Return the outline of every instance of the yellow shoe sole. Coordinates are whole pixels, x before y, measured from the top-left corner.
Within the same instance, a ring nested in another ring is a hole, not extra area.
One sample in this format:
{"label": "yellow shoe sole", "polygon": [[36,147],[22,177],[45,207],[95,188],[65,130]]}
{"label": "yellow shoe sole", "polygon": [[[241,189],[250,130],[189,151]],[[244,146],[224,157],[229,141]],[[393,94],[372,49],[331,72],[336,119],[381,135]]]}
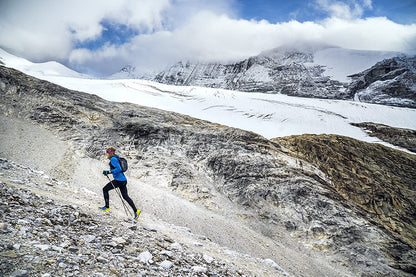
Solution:
{"label": "yellow shoe sole", "polygon": [[137,220],[138,219],[141,212],[142,211],[138,210],[136,212],[136,217],[133,219]]}
{"label": "yellow shoe sole", "polygon": [[105,212],[110,212],[110,208],[102,209],[99,207],[98,209]]}

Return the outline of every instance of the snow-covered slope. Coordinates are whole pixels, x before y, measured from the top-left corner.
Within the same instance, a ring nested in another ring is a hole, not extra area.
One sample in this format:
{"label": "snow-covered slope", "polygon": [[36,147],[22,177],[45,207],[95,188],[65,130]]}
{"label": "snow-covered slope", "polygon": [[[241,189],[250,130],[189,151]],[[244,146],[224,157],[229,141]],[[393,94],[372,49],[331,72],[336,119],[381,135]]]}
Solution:
{"label": "snow-covered slope", "polygon": [[12,55],[0,48],[0,62],[4,62],[6,66],[11,67],[36,77],[41,78],[47,76],[61,76],[83,78],[90,78],[88,75],[82,74],[72,70],[57,62],[53,61],[42,63],[33,63],[25,59]]}
{"label": "snow-covered slope", "polygon": [[[303,63],[307,66],[316,66],[321,67],[324,71],[322,74],[329,77],[333,80],[344,82],[350,82],[349,75],[360,72],[370,67],[379,61],[402,54],[398,52],[376,51],[371,51],[347,49],[323,44],[310,43],[308,44],[300,43],[293,45],[288,45],[280,47],[262,53],[257,57],[268,57],[279,64]],[[308,58],[299,59],[304,55]]]}
{"label": "snow-covered slope", "polygon": [[[152,77],[142,76],[141,79],[147,79],[167,84],[203,86],[251,92],[278,93],[295,96],[302,96],[329,99],[354,99],[347,87],[351,81],[348,76],[365,70],[382,60],[402,54],[396,52],[366,51],[345,49],[328,45],[309,43],[283,46],[273,49],[242,61],[227,64],[219,63],[208,63],[181,61]],[[132,67],[128,67],[113,76],[129,78],[136,78],[141,75]]]}
{"label": "snow-covered slope", "polygon": [[355,50],[331,47],[333,48],[326,48],[315,52],[314,57],[314,64],[323,66],[325,71],[324,74],[335,80],[342,82],[349,82],[350,78],[347,76],[366,70],[378,62],[385,59],[400,55],[400,53],[396,52],[371,51]]}
{"label": "snow-covered slope", "polygon": [[[307,133],[318,134],[326,133],[343,135],[366,141],[374,142],[378,140],[369,136],[357,127],[349,124],[353,122],[371,122],[384,124],[395,127],[407,128],[416,130],[416,109],[394,107],[337,100],[302,98],[283,95],[256,93],[247,93],[214,88],[207,88],[191,86],[172,86],[149,81],[133,79],[127,80],[109,80],[87,79],[44,74],[38,77],[68,88],[95,94],[112,101],[129,102],[181,113],[226,125],[256,132],[268,138]],[[32,70],[39,65],[29,64],[19,69],[30,75],[37,75]],[[9,61],[8,56],[1,56],[6,66],[14,67],[13,61]]]}

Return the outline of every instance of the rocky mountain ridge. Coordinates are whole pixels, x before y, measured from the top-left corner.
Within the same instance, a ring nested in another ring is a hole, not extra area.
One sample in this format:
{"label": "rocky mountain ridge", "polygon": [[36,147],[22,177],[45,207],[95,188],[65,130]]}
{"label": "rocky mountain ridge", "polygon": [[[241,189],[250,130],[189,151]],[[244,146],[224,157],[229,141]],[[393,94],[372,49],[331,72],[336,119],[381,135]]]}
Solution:
{"label": "rocky mountain ridge", "polygon": [[379,62],[370,68],[358,74],[351,75],[352,81],[348,89],[351,95],[360,101],[365,102],[380,104],[394,105],[407,107],[416,108],[416,57],[394,57],[396,58],[387,59]]}
{"label": "rocky mountain ridge", "polygon": [[[136,78],[145,79],[172,85],[201,86],[234,90],[249,92],[276,93],[294,96],[309,97],[329,99],[345,99],[396,106],[415,108],[416,85],[415,57],[400,56],[392,58],[396,53],[379,53],[339,49],[325,45],[308,45],[304,46],[281,47],[244,60],[239,62],[224,64],[181,61],[161,72],[152,76],[138,74],[133,66],[127,66],[112,77]],[[362,82],[363,78],[371,83]],[[341,70],[345,73],[333,73]],[[355,68],[360,71],[350,72]],[[342,74],[346,76],[333,76]]]}
{"label": "rocky mountain ridge", "polygon": [[[131,176],[128,181],[134,184],[138,178],[144,187],[148,185],[151,192],[164,191],[148,203],[140,202],[148,214],[153,213],[163,220],[186,227],[214,242],[252,256],[268,258],[275,262],[283,271],[276,268],[274,274],[340,276],[350,275],[365,276],[409,276],[416,273],[415,259],[416,254],[411,235],[415,224],[409,211],[415,189],[404,176],[395,173],[404,165],[413,175],[416,164],[414,156],[395,150],[389,150],[389,155],[401,161],[382,168],[402,184],[392,203],[405,203],[399,213],[385,221],[383,216],[366,209],[365,205],[359,205],[362,194],[358,193],[352,201],[344,191],[335,189],[338,184],[342,187],[344,181],[321,166],[326,160],[315,163],[315,159],[298,155],[290,147],[290,138],[285,139],[288,143],[268,140],[254,133],[228,127],[178,114],[126,103],[117,103],[106,101],[96,96],[66,89],[45,81],[39,80],[12,69],[0,67],[0,89],[2,96],[0,111],[6,122],[18,119],[45,128],[58,136],[68,146],[63,155],[50,165],[53,176],[67,182],[72,189],[85,190],[85,182],[96,182],[94,173],[88,172],[87,164],[98,172],[103,150],[109,145],[115,145],[122,155],[129,159]],[[374,180],[378,180],[378,171],[370,167],[364,174],[365,185],[371,189]],[[187,201],[181,208],[186,212],[177,213],[173,202],[164,199]],[[354,140],[356,151],[370,146]],[[130,186],[132,195],[139,197],[139,188]],[[383,186],[377,185],[377,195],[384,196]],[[10,139],[2,139],[3,150],[11,143]],[[77,185],[77,179],[69,176],[82,176],[82,184]],[[363,186],[362,179],[357,179],[361,182],[348,184],[357,187]],[[332,149],[343,148],[343,143],[335,143]],[[369,156],[367,162],[377,163],[378,159]],[[314,156],[320,157],[321,152],[312,151]],[[405,165],[401,164],[402,159],[407,160]]]}
{"label": "rocky mountain ridge", "polygon": [[352,125],[362,128],[365,131],[371,136],[380,138],[380,139],[393,145],[401,147],[414,153],[416,153],[416,130],[407,129],[403,128],[395,128],[382,124],[377,124],[369,122],[364,122],[362,123],[353,123]]}
{"label": "rocky mountain ridge", "polygon": [[[416,161],[415,155],[403,153],[396,155],[396,151],[382,145],[365,143],[346,137],[331,135],[304,135],[273,139],[289,149],[299,157],[315,165],[328,175],[333,182],[332,187],[352,204],[369,213],[375,215],[372,220],[377,220],[383,227],[393,233],[402,233],[398,236],[416,248],[416,227],[413,222],[416,215],[414,210],[416,195],[413,195],[414,191],[415,170],[411,167]],[[410,194],[408,199],[403,202],[400,196],[403,192]],[[392,165],[397,163],[397,167]]]}
{"label": "rocky mountain ridge", "polygon": [[342,99],[349,98],[345,93],[345,88],[343,83],[333,80],[323,74],[324,70],[324,66],[317,65],[313,64],[313,51],[299,51],[295,49],[286,49],[281,52],[279,51],[252,57],[243,61],[231,64],[225,65],[214,63],[205,64],[201,63],[180,62],[174,65],[166,71],[162,72],[155,76],[153,80],[162,83],[180,85],[191,85],[213,87],[250,92],[279,93],[290,95],[327,98]]}

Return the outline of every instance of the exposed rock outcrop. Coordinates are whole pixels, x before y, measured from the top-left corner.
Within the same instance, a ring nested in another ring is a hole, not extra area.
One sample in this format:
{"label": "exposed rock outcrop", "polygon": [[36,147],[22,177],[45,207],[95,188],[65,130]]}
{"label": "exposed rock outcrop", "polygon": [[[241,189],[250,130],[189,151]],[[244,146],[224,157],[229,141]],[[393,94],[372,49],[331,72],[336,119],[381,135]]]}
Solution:
{"label": "exposed rock outcrop", "polygon": [[[411,258],[416,258],[414,249],[416,248],[416,212],[414,208],[416,204],[416,189],[415,185],[416,175],[416,156],[377,144],[372,144],[345,137],[333,135],[304,135],[275,139],[275,141],[290,149],[291,153],[315,165],[327,175],[333,181],[327,184],[328,188],[334,190],[338,193],[364,217],[385,229],[396,238],[396,241],[386,246],[384,250],[389,257],[397,256],[395,245],[399,240],[404,240],[408,246],[404,246],[410,255],[402,253],[402,257]],[[399,269],[403,267],[402,261],[397,261],[392,264]],[[414,273],[416,268],[414,263],[406,269]]]}
{"label": "exposed rock outcrop", "polygon": [[346,92],[346,84],[332,79],[324,73],[325,71],[324,66],[313,64],[313,50],[304,51],[293,49],[285,49],[287,50],[273,52],[252,57],[240,62],[225,65],[218,63],[201,63],[179,62],[167,70],[156,75],[152,80],[163,83],[178,85],[193,85],[220,88],[250,92],[279,93],[294,96],[314,97],[336,99],[345,99],[351,97]]}
{"label": "exposed rock outcrop", "polygon": [[[96,96],[69,90],[4,67],[0,67],[0,91],[1,95],[0,112],[9,118],[19,118],[32,121],[54,132],[72,145],[71,153],[78,153],[97,160],[107,145],[115,145],[123,156],[129,159],[129,171],[146,174],[158,174],[163,177],[166,187],[180,196],[203,206],[210,212],[225,215],[231,220],[243,221],[246,227],[272,240],[273,244],[267,250],[276,259],[283,254],[274,248],[280,245],[289,245],[293,237],[309,248],[325,254],[333,260],[333,267],[310,264],[308,269],[311,275],[341,276],[346,273],[339,269],[342,264],[348,275],[401,276],[415,273],[414,218],[414,196],[415,188],[407,185],[415,178],[415,158],[387,148],[379,150],[368,167],[338,175],[322,166],[321,160],[332,161],[331,151],[342,148],[345,142],[335,140],[332,147],[320,153],[313,152],[312,159],[307,155],[294,157],[282,150],[281,144],[290,147],[290,140],[284,139],[273,142],[253,133],[220,125],[178,114],[126,103],[108,102]],[[226,237],[212,237],[220,243],[230,243],[234,247],[257,253],[255,248],[243,248],[251,243],[248,237],[245,244],[235,245],[236,238],[222,234]],[[358,157],[374,148],[360,142],[355,141],[353,145]],[[389,186],[387,191],[395,194],[390,197],[385,195],[382,182],[390,175],[391,181],[400,187]],[[342,168],[352,166],[348,158],[334,157],[341,163],[333,166]],[[70,168],[56,168],[56,176],[70,176]],[[287,265],[284,269],[290,274],[297,275],[296,266]],[[312,259],[301,250],[293,251],[305,259]],[[373,190],[373,194],[368,195],[367,187]],[[386,158],[396,162],[387,164]],[[349,197],[349,190],[356,192]],[[403,176],[403,169],[409,174]],[[227,212],[229,208],[237,213]],[[401,208],[397,212],[395,205]]]}
{"label": "exposed rock outcrop", "polygon": [[350,76],[353,80],[348,89],[349,93],[355,96],[359,101],[380,104],[386,104],[396,106],[401,106],[413,108],[416,108],[416,56],[411,57],[397,57],[381,61],[370,68],[360,73]]}
{"label": "exposed rock outcrop", "polygon": [[402,128],[396,128],[381,124],[377,124],[369,122],[365,122],[363,123],[352,123],[352,125],[359,127],[363,129],[371,136],[376,137],[380,139],[393,145],[401,147],[410,151],[416,154],[416,131],[414,130]]}

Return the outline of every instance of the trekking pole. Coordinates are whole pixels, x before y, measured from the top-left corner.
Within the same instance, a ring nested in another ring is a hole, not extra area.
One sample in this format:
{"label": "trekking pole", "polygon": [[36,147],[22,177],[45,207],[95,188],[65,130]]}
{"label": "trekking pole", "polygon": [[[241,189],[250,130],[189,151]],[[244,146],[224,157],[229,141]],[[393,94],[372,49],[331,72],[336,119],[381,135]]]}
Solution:
{"label": "trekking pole", "polygon": [[128,207],[127,209],[125,202],[124,204],[124,200],[121,195],[120,191],[118,191],[116,187],[114,185],[112,181],[107,174],[106,176],[109,180],[117,194],[118,194],[120,198],[124,209],[127,216],[132,216],[131,213],[130,214]]}

